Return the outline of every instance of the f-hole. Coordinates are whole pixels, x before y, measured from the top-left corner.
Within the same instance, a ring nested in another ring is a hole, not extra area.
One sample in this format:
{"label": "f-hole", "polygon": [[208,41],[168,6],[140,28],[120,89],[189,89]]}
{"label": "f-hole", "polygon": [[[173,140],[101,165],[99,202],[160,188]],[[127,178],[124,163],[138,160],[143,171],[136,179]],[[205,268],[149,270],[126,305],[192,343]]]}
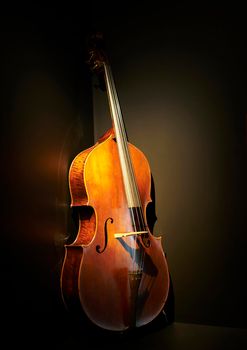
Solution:
{"label": "f-hole", "polygon": [[102,253],[104,252],[107,246],[108,240],[107,224],[110,219],[110,222],[112,225],[113,221],[113,220],[110,216],[105,222],[104,229],[105,241],[103,249],[101,249],[100,245],[97,245],[96,247],[96,251],[101,254]]}

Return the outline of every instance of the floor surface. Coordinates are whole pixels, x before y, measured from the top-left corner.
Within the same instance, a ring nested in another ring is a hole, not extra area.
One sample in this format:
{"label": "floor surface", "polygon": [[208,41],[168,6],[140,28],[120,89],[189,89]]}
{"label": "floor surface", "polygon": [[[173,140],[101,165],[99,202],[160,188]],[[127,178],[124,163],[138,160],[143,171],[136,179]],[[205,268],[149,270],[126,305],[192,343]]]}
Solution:
{"label": "floor surface", "polygon": [[9,328],[9,334],[5,334],[5,348],[8,349],[16,348],[17,345],[26,349],[54,349],[67,350],[71,349],[76,350],[93,349],[138,350],[152,349],[163,350],[241,350],[247,349],[247,329],[221,327],[182,323],[175,322],[169,325],[155,329],[127,334],[99,334],[77,327],[61,327],[57,324],[46,322],[36,323],[35,319],[31,327],[25,327],[24,319],[17,327]]}

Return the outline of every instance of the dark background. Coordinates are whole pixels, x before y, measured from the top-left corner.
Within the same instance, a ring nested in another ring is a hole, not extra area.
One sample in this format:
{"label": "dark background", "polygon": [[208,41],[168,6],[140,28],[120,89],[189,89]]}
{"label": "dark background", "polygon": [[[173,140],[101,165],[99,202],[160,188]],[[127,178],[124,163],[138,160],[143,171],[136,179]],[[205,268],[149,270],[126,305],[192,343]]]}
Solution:
{"label": "dark background", "polygon": [[59,278],[65,238],[74,232],[69,205],[67,174],[72,159],[82,150],[92,145],[110,124],[104,92],[94,87],[91,75],[85,61],[85,41],[88,34],[95,29],[103,31],[112,65],[130,140],[142,149],[150,160],[157,191],[157,222],[155,232],[166,234],[163,240],[174,285],[176,322],[204,324],[245,328],[247,307],[246,260],[246,82],[246,27],[243,9],[238,7],[173,5],[162,8],[157,2],[143,8],[126,3],[110,14],[110,5],[95,4],[86,7],[64,9],[37,7],[26,9],[7,9],[1,13],[1,153],[2,166],[1,225],[1,271],[2,317],[7,330],[35,328],[45,336],[67,327],[67,316],[62,305],[59,288]]}

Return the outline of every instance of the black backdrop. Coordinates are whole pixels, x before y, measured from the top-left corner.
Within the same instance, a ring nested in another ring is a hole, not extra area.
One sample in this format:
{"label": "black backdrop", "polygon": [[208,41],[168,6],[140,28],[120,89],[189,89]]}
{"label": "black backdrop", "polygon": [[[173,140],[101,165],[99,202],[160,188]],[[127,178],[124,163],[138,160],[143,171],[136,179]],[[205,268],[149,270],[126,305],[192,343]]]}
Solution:
{"label": "black backdrop", "polygon": [[[8,330],[27,328],[36,324],[42,334],[61,326],[61,319],[66,322],[59,292],[59,271],[63,254],[63,239],[74,230],[70,215],[67,176],[69,164],[76,154],[93,143],[93,107],[90,75],[84,63],[84,40],[90,30],[96,28],[102,29],[109,38],[109,44],[112,55],[120,49],[118,57],[127,60],[128,52],[121,51],[122,46],[117,37],[119,33],[125,38],[124,46],[133,45],[133,19],[136,20],[136,36],[149,33],[149,42],[153,42],[152,53],[164,51],[165,44],[159,40],[169,29],[169,23],[176,19],[177,26],[169,37],[169,46],[197,47],[209,62],[215,50],[215,58],[222,71],[218,72],[222,86],[226,86],[225,97],[231,116],[231,125],[234,130],[231,142],[233,163],[231,179],[234,183],[230,190],[230,195],[233,200],[229,210],[231,216],[229,234],[234,234],[234,238],[225,240],[224,233],[219,237],[220,254],[211,256],[207,251],[207,268],[203,271],[209,274],[222,257],[229,256],[223,267],[224,274],[219,279],[225,284],[220,290],[219,300],[225,301],[217,311],[217,299],[207,311],[207,317],[200,317],[204,297],[211,293],[212,286],[202,291],[201,299],[194,299],[192,288],[188,302],[192,307],[191,313],[178,310],[178,321],[246,327],[246,218],[246,171],[245,167],[246,155],[246,31],[242,9],[221,8],[195,8],[183,5],[165,8],[173,15],[168,21],[169,15],[154,7],[150,13],[149,7],[139,10],[125,3],[112,22],[108,7],[96,5],[92,12],[89,8],[71,9],[60,12],[56,9],[31,8],[31,12],[6,10],[1,15],[1,179],[2,190],[1,200],[1,248],[1,274],[2,314]],[[175,258],[171,267],[174,274],[182,268]],[[161,32],[155,36],[154,24],[158,20]],[[197,21],[200,31],[195,34],[193,21]],[[228,302],[233,310],[227,315]],[[114,33],[112,26],[119,29]],[[202,17],[204,23],[198,23]]]}

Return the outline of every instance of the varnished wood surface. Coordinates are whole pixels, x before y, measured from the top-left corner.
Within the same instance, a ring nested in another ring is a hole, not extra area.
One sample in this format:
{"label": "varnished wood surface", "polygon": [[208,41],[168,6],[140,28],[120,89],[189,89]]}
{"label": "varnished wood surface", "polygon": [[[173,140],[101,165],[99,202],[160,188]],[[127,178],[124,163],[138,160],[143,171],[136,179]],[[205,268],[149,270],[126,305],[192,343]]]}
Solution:
{"label": "varnished wood surface", "polygon": [[[86,215],[82,214],[78,234],[74,242],[66,247],[67,253],[62,272],[63,276],[61,280],[64,293],[72,293],[63,299],[71,300],[73,296],[80,301],[82,307],[88,318],[100,327],[113,330],[124,330],[130,327],[133,311],[133,291],[139,288],[130,289],[129,274],[141,268],[142,276],[138,294],[138,301],[136,307],[136,323],[138,327],[149,322],[159,314],[164,306],[169,291],[169,275],[166,261],[160,239],[155,237],[150,233],[150,246],[143,250],[142,267],[137,263],[133,255],[139,250],[133,237],[128,237],[116,239],[114,233],[132,232],[133,228],[129,209],[127,204],[117,146],[113,133],[111,132],[93,147],[79,154],[72,164],[70,172],[70,186],[72,201],[72,206],[81,206],[81,211],[86,210]],[[151,174],[148,162],[143,153],[131,144],[128,144],[144,214],[144,220],[146,221],[146,208],[151,199],[150,195],[151,189]],[[71,254],[77,246],[84,250],[79,259],[74,259]],[[77,275],[73,275],[77,282],[72,283],[69,273],[73,270],[73,265]]]}

